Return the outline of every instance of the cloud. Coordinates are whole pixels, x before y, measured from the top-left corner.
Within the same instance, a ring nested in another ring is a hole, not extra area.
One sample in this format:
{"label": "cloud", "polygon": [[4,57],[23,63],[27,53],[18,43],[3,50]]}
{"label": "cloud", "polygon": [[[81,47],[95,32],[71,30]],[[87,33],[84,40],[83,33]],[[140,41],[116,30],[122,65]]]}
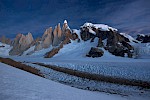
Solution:
{"label": "cloud", "polygon": [[51,26],[54,27],[57,23],[61,23],[64,21],[63,20],[67,19],[71,28],[79,28],[79,26],[86,22],[101,23],[108,24],[119,29],[120,31],[131,32],[146,32],[150,31],[149,27],[147,26],[150,26],[150,6],[149,8],[150,1],[148,0],[94,0],[69,0],[71,1],[65,0],[62,1],[58,0],[27,0],[19,1],[21,0],[16,0],[12,2],[11,0],[1,0],[0,3],[0,23],[0,35],[5,34],[10,37],[12,37],[19,32],[24,33],[31,32],[35,35],[40,37],[45,30],[45,29]]}

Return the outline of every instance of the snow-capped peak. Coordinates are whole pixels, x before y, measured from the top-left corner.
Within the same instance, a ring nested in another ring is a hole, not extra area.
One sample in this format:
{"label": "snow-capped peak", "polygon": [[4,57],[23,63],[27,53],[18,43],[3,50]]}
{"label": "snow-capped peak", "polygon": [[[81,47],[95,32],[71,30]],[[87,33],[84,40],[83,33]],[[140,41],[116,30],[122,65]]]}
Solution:
{"label": "snow-capped peak", "polygon": [[82,27],[81,25],[81,28],[86,27],[91,27],[89,28],[93,27],[97,29],[99,29],[103,31],[110,31],[110,29],[114,31],[118,31],[118,30],[107,25],[103,24],[94,24],[86,22]]}
{"label": "snow-capped peak", "polygon": [[67,20],[63,20],[65,21],[63,22],[67,24]]}

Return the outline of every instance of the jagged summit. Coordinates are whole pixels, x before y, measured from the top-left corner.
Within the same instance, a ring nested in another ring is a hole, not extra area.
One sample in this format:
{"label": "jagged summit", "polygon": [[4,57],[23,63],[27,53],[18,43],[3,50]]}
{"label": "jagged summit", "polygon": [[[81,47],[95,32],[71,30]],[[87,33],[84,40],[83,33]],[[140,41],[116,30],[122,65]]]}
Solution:
{"label": "jagged summit", "polygon": [[115,28],[113,28],[107,25],[103,24],[94,24],[86,22],[83,26],[80,27],[83,28],[85,27],[90,28],[94,28],[99,29],[103,31],[110,31],[110,29],[114,31],[119,31]]}
{"label": "jagged summit", "polygon": [[65,19],[63,25],[62,30],[66,29],[70,29],[70,27],[68,25],[67,19],[66,21]]}
{"label": "jagged summit", "polygon": [[63,22],[67,24],[67,20],[63,20],[65,21]]}
{"label": "jagged summit", "polygon": [[144,43],[146,43],[150,42],[150,34],[145,35],[143,34],[138,34],[136,39],[141,42]]}
{"label": "jagged summit", "polygon": [[[30,32],[26,35],[20,34],[18,34],[12,43],[13,48],[10,50],[9,54],[12,55],[21,55],[26,51],[31,51],[25,54],[33,54],[34,52],[38,52],[43,49],[52,48],[50,51],[45,52],[46,57],[52,57],[56,54],[60,52],[58,51],[64,47],[64,45],[67,45],[71,43],[71,41],[77,41],[79,44],[80,46],[80,42],[83,43],[87,41],[93,42],[97,45],[91,46],[91,48],[87,50],[91,52],[85,52],[85,57],[87,53],[88,58],[89,57],[98,57],[103,56],[105,50],[114,55],[123,57],[127,55],[129,57],[133,57],[134,49],[134,48],[131,43],[131,42],[138,43],[138,41],[137,41],[129,35],[128,35],[124,33],[119,33],[119,31],[117,29],[104,24],[98,24],[88,23],[84,23],[83,26],[81,26],[79,30],[75,29],[70,29],[68,24],[66,20],[63,21],[65,22],[61,25],[59,22],[54,28],[51,27],[47,28],[41,38],[36,39],[34,40],[31,33]],[[99,41],[95,41],[96,38]]]}
{"label": "jagged summit", "polygon": [[34,40],[31,33],[30,32],[26,35],[22,35],[24,34],[19,33],[13,41],[12,44],[13,48],[10,50],[9,54],[12,55],[22,55],[24,51],[25,51],[30,48],[30,46]]}

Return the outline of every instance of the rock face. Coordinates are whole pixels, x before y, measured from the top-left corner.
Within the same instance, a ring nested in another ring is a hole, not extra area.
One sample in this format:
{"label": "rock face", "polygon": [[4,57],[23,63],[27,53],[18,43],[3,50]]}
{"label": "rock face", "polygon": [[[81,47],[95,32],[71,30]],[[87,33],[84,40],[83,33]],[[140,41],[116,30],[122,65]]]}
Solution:
{"label": "rock face", "polygon": [[[31,33],[28,33],[26,36],[22,34],[18,34],[14,40],[12,44],[13,47],[11,51],[10,50],[10,55],[20,55],[30,47],[33,46],[35,46],[33,52],[32,50],[32,54],[34,51],[38,51],[44,48],[49,48],[51,46],[55,48],[56,48],[56,47],[60,49],[61,48],[62,48],[64,44],[66,44],[70,43],[70,39],[76,40],[75,39],[77,38],[77,34],[72,34],[72,32],[69,27],[66,20],[65,20],[63,25],[61,29],[60,22],[54,29],[53,31],[52,27],[49,28],[45,30],[44,34],[43,34],[42,38],[38,38],[35,40],[34,41]],[[3,41],[5,40],[3,39],[2,39]]]}
{"label": "rock face", "polygon": [[85,56],[90,57],[96,58],[94,57],[99,57],[103,56],[104,52],[102,49],[100,49],[92,47],[88,54]]}
{"label": "rock face", "polygon": [[54,48],[50,51],[45,54],[45,58],[50,58],[54,56],[54,55],[58,53],[61,48],[59,46],[58,48]]}
{"label": "rock face", "polygon": [[12,44],[13,48],[10,50],[9,54],[12,55],[22,55],[23,52],[28,49],[33,41],[33,38],[31,33],[26,34],[28,35],[19,34],[17,35]]}
{"label": "rock face", "polygon": [[60,27],[60,23],[56,26],[55,27],[53,34],[54,38],[53,39],[53,46],[57,46],[61,43],[62,39],[62,32]]}
{"label": "rock face", "polygon": [[36,42],[35,45],[34,51],[38,51],[42,49],[42,46],[40,41],[38,42]]}
{"label": "rock face", "polygon": [[75,39],[75,35],[74,37],[75,34],[72,34],[72,32],[68,26],[67,22],[65,19],[62,29],[62,31],[60,31],[60,27],[59,23],[57,27],[55,27],[54,31],[54,35],[53,46],[59,46],[55,48],[54,48],[50,51],[45,54],[45,58],[51,58],[52,57],[59,52],[60,49],[63,48],[63,45],[70,43],[70,39],[74,39],[73,38]]}
{"label": "rock face", "polygon": [[123,58],[127,53],[128,57],[132,57],[134,48],[129,44],[129,39],[120,34],[117,29],[107,26],[108,25],[98,24],[86,23],[80,28],[81,30],[81,37],[84,41],[91,40],[92,43],[95,37],[98,37],[99,38],[97,47],[102,47],[104,48],[114,55],[118,56],[122,56]]}
{"label": "rock face", "polygon": [[136,40],[143,42],[141,43],[146,43],[150,42],[150,35],[139,34],[139,36],[138,34]]}
{"label": "rock face", "polygon": [[34,51],[38,51],[44,48],[46,48],[50,47],[51,44],[52,46],[53,36],[53,32],[52,34],[53,31],[51,26],[50,28],[46,29],[41,39],[39,38],[36,39],[35,43],[35,47]]}
{"label": "rock face", "polygon": [[3,35],[0,39],[0,43],[1,42],[5,44],[11,45],[11,41],[12,42],[9,38],[7,38],[4,36]]}
{"label": "rock face", "polygon": [[[86,41],[91,40],[89,41],[94,42],[94,38],[98,38],[97,47],[92,47],[91,49],[86,56],[91,57],[99,57],[103,56],[104,52],[104,49],[111,53],[112,54],[117,56],[121,56],[123,57],[127,55],[128,57],[132,57],[133,55],[134,48],[130,44],[131,40],[126,36],[123,34],[119,33],[117,29],[107,26],[109,25],[99,24],[85,23],[84,25],[80,27],[80,30],[71,30],[68,25],[67,21],[65,20],[61,29],[60,22],[59,24],[55,26],[54,31],[51,26],[50,28],[46,29],[42,37],[43,38],[38,38],[35,40],[34,41],[31,33],[26,34],[28,35],[19,34],[17,35],[12,44],[13,47],[11,51],[10,50],[10,55],[20,55],[26,50],[32,46],[35,46],[31,53],[35,52],[33,51],[38,51],[44,48],[49,48],[50,46],[54,48],[53,49],[45,54],[45,57],[48,58],[52,57],[59,52],[60,49],[66,44],[71,43],[71,40],[75,40],[78,39],[78,42],[83,41],[81,40]],[[2,41],[6,42],[5,40],[7,39],[3,38]],[[103,50],[101,49],[99,48],[104,48]]]}
{"label": "rock face", "polygon": [[[54,30],[51,28],[53,27],[51,27],[47,29],[46,30],[43,35],[41,41],[40,40],[37,44],[36,42],[35,49],[35,51],[41,50],[42,48],[46,48],[50,47],[51,44],[53,47],[59,46],[62,42],[65,43],[62,41],[66,41],[66,37],[68,39],[67,37],[71,38],[72,37],[67,35],[71,35],[71,30],[70,30],[66,20],[65,19],[63,26],[61,30],[60,22],[57,26],[55,26]],[[74,36],[73,38],[75,38],[75,33]]]}
{"label": "rock face", "polygon": [[52,28],[51,26],[48,30],[47,28],[42,37],[42,48],[48,48],[52,43],[53,38],[52,35]]}

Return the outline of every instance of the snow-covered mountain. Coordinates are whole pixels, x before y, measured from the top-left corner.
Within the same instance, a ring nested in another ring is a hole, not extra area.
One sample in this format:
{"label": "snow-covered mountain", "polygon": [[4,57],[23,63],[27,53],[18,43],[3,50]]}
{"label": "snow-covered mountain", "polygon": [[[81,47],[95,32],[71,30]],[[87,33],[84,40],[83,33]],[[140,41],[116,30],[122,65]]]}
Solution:
{"label": "snow-covered mountain", "polygon": [[[138,54],[142,51],[144,46],[142,44],[142,48],[140,42],[135,39],[131,36],[125,33],[120,33],[117,29],[104,24],[98,24],[86,23],[81,26],[80,29],[70,29],[68,24],[66,20],[65,20],[61,29],[60,22],[54,29],[51,27],[47,29],[46,30],[41,38],[38,38],[34,40],[31,33],[28,33],[26,36],[22,34],[18,34],[15,39],[11,42],[11,50],[8,51],[10,56],[11,55],[21,55],[26,56],[24,55],[37,56],[49,58],[54,57],[58,55],[62,55],[62,51],[63,51],[63,55],[74,55],[71,57],[81,57],[98,57],[111,55],[134,58],[142,54]],[[149,44],[144,44],[147,46],[143,49],[145,50],[146,48],[146,54],[149,53]]]}
{"label": "snow-covered mountain", "polygon": [[[135,39],[131,36],[125,33],[120,33],[117,29],[104,24],[98,24],[86,23],[82,25],[79,29],[70,29],[67,21],[64,21],[63,26],[59,24],[53,29],[52,27],[46,29],[43,35],[37,39],[33,39],[31,32],[26,35],[18,34],[14,40],[10,42],[10,46],[5,44],[5,38],[0,45],[0,56],[6,56],[16,61],[19,61],[34,68],[36,68],[43,74],[45,78],[52,79],[59,82],[63,82],[67,84],[72,83],[69,85],[81,88],[89,88],[97,90],[103,90],[107,91],[107,89],[111,91],[118,91],[114,93],[122,93],[126,94],[127,91],[130,91],[130,93],[137,94],[141,95],[140,91],[144,91],[146,90],[141,90],[137,92],[136,89],[130,90],[131,88],[120,86],[118,84],[108,83],[104,84],[94,83],[90,83],[94,80],[88,80],[83,83],[73,76],[66,73],[57,71],[51,72],[52,69],[38,65],[37,62],[47,65],[70,69],[70,70],[81,71],[86,73],[99,75],[108,76],[112,78],[119,78],[127,80],[135,80],[139,82],[149,82],[150,74],[149,60],[150,58],[150,43],[143,43]],[[7,89],[10,93],[10,88],[13,87],[5,86],[2,83],[1,87]],[[36,92],[38,95],[47,97],[49,95],[44,90],[42,95],[41,95]],[[51,85],[54,86],[56,85],[61,88],[64,87],[50,82]],[[59,88],[53,88],[54,91],[59,91]],[[35,87],[30,88],[37,92],[36,87]],[[8,95],[8,93],[2,91],[2,94]],[[26,76],[30,78],[29,83],[32,79],[32,76]],[[149,98],[146,91],[142,97],[145,95]],[[66,87],[63,89],[68,89],[71,91],[73,90]],[[47,82],[41,79],[41,81],[47,84]],[[23,92],[27,91],[23,86]],[[66,94],[67,98],[71,97],[67,95],[68,93],[67,91]],[[38,87],[38,90],[44,88]],[[43,86],[43,84],[39,84],[37,85]],[[21,83],[24,79],[20,81]],[[50,86],[49,84],[45,86]],[[17,89],[13,91],[18,91]],[[32,98],[34,96],[31,94]],[[21,75],[24,77],[24,75],[20,74]],[[12,88],[16,88],[15,86]],[[21,95],[21,97],[25,95]],[[136,58],[138,59],[131,59]],[[34,79],[38,80],[37,78]],[[57,94],[51,94],[56,95]]]}

